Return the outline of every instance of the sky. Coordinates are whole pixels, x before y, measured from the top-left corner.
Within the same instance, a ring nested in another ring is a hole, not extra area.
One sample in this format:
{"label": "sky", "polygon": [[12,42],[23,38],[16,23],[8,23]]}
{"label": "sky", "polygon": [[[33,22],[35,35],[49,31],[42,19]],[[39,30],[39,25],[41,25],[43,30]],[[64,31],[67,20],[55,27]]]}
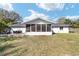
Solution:
{"label": "sky", "polygon": [[79,4],[77,3],[0,3],[0,8],[2,8],[8,11],[13,11],[17,12],[21,17],[22,15],[23,21],[24,21],[32,19],[37,17],[41,17],[45,19],[49,19],[53,21],[55,21],[59,18],[65,16],[67,18],[74,19],[79,18]]}

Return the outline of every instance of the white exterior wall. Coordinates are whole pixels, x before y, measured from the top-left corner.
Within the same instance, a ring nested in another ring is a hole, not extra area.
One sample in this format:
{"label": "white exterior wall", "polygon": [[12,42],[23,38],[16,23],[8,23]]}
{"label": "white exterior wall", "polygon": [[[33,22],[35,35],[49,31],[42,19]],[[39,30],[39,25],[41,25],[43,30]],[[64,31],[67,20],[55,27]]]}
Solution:
{"label": "white exterior wall", "polygon": [[[25,32],[25,35],[52,35],[52,31],[50,32]],[[51,24],[49,22],[41,20],[36,20],[38,21],[33,21],[26,23],[29,24]],[[26,27],[26,29],[27,29],[27,28]]]}
{"label": "white exterior wall", "polygon": [[[52,29],[52,25],[51,27],[52,31],[50,32],[26,32],[26,29],[28,28],[12,28],[12,32],[13,31],[21,30],[23,34],[24,33],[26,35],[52,35],[52,32],[57,33],[69,33],[69,27],[63,27],[63,30],[60,30],[60,26],[54,27]],[[52,24],[49,22],[41,20],[36,20],[38,21],[32,21],[25,24]]]}
{"label": "white exterior wall", "polygon": [[[26,32],[26,29],[28,28],[12,28],[13,31],[19,30],[23,31],[21,32],[24,33],[26,35],[52,35],[52,31],[50,32]],[[35,21],[33,21],[25,24],[50,24],[50,23],[45,21],[39,20]]]}
{"label": "white exterior wall", "polygon": [[21,30],[23,34],[24,33],[26,32],[26,28],[12,28],[12,32],[13,31]]}
{"label": "white exterior wall", "polygon": [[26,32],[25,35],[52,35],[52,32]]}
{"label": "white exterior wall", "polygon": [[63,27],[63,30],[60,30],[60,27],[53,27],[52,30],[54,33],[69,33],[69,27]]}

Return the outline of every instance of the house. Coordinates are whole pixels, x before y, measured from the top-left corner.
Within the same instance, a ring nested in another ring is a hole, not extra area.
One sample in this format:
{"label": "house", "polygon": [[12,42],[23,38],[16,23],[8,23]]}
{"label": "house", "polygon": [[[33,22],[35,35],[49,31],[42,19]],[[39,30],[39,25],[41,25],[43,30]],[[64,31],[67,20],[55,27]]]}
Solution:
{"label": "house", "polygon": [[37,19],[33,19],[25,22],[21,24],[15,24],[11,26],[11,33],[14,33],[12,34],[17,33],[22,33],[26,35],[52,35],[54,33],[69,33],[69,30],[70,26],[65,24],[58,24],[54,23],[49,20],[44,19],[40,18],[35,18]]}

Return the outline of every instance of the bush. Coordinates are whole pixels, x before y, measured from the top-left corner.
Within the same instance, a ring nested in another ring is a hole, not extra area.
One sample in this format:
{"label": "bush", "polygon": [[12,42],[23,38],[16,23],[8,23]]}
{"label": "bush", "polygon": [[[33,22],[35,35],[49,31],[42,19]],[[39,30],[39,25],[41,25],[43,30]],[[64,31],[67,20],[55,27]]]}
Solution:
{"label": "bush", "polygon": [[73,31],[68,31],[71,33],[76,33]]}

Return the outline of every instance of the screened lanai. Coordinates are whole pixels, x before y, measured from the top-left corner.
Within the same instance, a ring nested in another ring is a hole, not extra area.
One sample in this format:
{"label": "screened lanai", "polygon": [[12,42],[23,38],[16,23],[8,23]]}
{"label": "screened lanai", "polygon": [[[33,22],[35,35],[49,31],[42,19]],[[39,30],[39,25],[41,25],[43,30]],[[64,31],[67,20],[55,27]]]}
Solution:
{"label": "screened lanai", "polygon": [[26,24],[26,32],[50,32],[51,30],[51,24]]}

